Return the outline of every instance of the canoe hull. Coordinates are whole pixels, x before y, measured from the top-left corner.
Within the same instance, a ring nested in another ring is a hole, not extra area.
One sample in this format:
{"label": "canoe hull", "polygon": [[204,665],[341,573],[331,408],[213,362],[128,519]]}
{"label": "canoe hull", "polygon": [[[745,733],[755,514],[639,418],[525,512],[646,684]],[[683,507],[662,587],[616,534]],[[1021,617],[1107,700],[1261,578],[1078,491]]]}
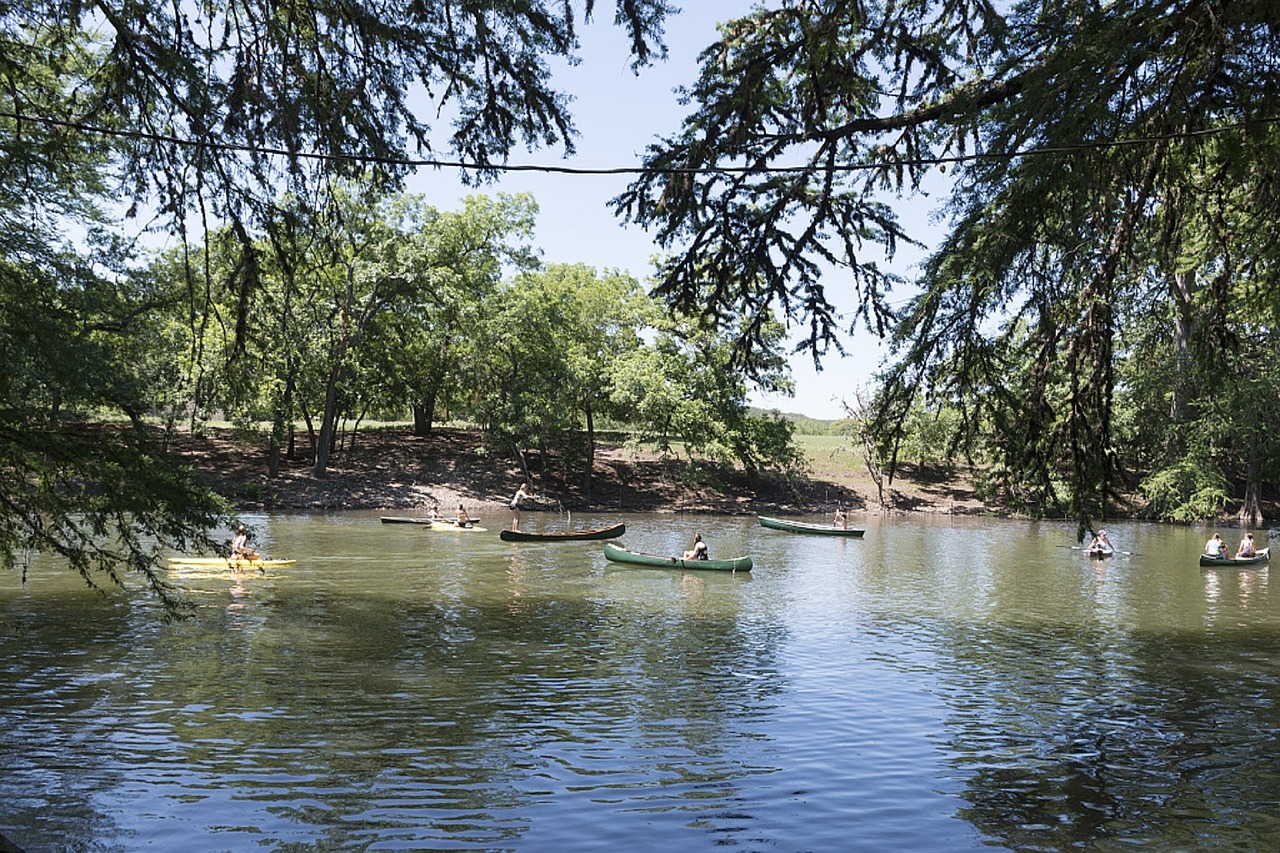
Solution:
{"label": "canoe hull", "polygon": [[504,529],[500,533],[500,537],[503,541],[516,542],[546,542],[600,540],[618,537],[625,533],[625,524],[620,523],[613,525],[589,530],[539,533],[516,531]]}
{"label": "canoe hull", "polygon": [[835,527],[834,525],[819,525],[774,518],[758,516],[758,520],[761,526],[768,528],[788,532],[843,537],[863,537],[865,529]]}
{"label": "canoe hull", "polygon": [[667,557],[637,553],[613,543],[606,543],[604,550],[606,558],[612,562],[627,565],[655,568],[741,572],[751,571],[753,562],[750,556],[727,560],[687,560],[676,557]]}
{"label": "canoe hull", "polygon": [[1238,567],[1262,564],[1269,562],[1269,547],[1258,552],[1256,556],[1247,558],[1215,558],[1204,554],[1200,555],[1200,567]]}

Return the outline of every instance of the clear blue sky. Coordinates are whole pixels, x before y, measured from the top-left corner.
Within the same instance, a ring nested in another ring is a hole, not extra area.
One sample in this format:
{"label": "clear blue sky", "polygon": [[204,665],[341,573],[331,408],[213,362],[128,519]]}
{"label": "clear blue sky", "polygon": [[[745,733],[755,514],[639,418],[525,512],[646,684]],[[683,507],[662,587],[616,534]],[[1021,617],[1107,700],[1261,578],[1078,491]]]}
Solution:
{"label": "clear blue sky", "polygon": [[[575,156],[565,160],[562,149],[513,152],[512,164],[562,165],[585,169],[639,166],[643,150],[659,136],[675,133],[687,110],[679,104],[673,89],[696,80],[698,53],[716,38],[715,23],[749,12],[750,2],[693,2],[667,24],[668,59],[633,75],[629,68],[625,35],[612,24],[612,4],[597,4],[598,19],[582,30],[582,63],[557,73],[556,84],[575,98],[572,107],[578,133]],[[536,240],[547,263],[582,263],[600,269],[620,269],[644,280],[651,271],[650,260],[657,252],[650,235],[634,226],[625,229],[606,204],[627,186],[628,176],[588,176],[511,172],[494,185],[471,189],[464,187],[453,172],[423,169],[409,184],[409,191],[423,193],[434,207],[452,209],[469,193],[530,192],[540,207]],[[853,393],[880,364],[881,347],[865,333],[854,339],[843,339],[850,356],[828,355],[819,374],[808,355],[792,357],[795,398],[752,396],[753,404],[823,419],[843,417],[842,399],[853,400]],[[843,309],[840,282],[828,283],[828,298]],[[904,273],[904,251],[900,253],[892,268]]]}

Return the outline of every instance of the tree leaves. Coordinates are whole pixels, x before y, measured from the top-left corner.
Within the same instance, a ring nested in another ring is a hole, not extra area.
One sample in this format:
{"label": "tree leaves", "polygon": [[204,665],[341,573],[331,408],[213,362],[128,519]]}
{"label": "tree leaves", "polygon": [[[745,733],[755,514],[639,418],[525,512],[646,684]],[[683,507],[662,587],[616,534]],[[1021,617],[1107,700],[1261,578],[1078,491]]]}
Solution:
{"label": "tree leaves", "polygon": [[[1152,227],[1157,215],[1185,222],[1219,206],[1184,188],[1200,154],[1220,138],[1223,156],[1213,158],[1213,184],[1268,198],[1275,190],[1276,160],[1266,152],[1280,108],[1280,11],[1259,2],[1019,3],[1000,9],[986,2],[947,1],[901,4],[786,3],[721,26],[721,39],[703,54],[700,80],[688,91],[691,110],[678,134],[649,148],[645,173],[613,202],[620,215],[649,228],[672,253],[657,291],[674,307],[715,318],[746,317],[742,348],[761,345],[751,319],[775,310],[809,330],[806,346],[818,357],[835,346],[845,318],[833,306],[852,305],[845,331],[893,335],[897,360],[885,378],[880,425],[897,430],[921,391],[965,413],[956,446],[987,450],[1028,512],[1068,511],[1083,521],[1107,512],[1130,486],[1114,429],[1116,364],[1132,310],[1162,298],[1172,270],[1148,268],[1151,247],[1170,233]],[[932,163],[958,158],[949,201],[949,231],[921,272],[917,294],[902,308],[888,301],[899,281],[877,266],[904,244],[928,242],[928,232],[909,233],[884,195],[918,191]],[[1267,222],[1259,212],[1199,262],[1214,270],[1258,247],[1250,232]]]}

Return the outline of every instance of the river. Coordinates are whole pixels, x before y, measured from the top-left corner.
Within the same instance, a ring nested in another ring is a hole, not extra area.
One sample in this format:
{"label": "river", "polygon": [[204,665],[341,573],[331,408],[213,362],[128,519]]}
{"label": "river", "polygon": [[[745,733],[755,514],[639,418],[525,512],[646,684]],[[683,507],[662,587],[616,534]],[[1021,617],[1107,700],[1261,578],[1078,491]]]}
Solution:
{"label": "river", "polygon": [[600,543],[504,544],[495,532],[508,518],[485,519],[488,532],[445,532],[380,523],[377,513],[250,516],[260,546],[297,563],[264,572],[173,572],[171,578],[196,605],[193,618],[170,624],[136,582],[103,597],[48,560],[35,559],[27,579],[0,574],[0,833],[31,853],[38,851],[597,850],[610,848],[856,851],[1279,849],[1280,596],[1271,595],[1268,568],[1200,570],[1196,560],[1209,529],[1120,523],[1107,529],[1125,555],[1099,563],[1072,549],[1074,525],[963,517],[853,516],[866,538],[849,540],[767,531],[751,517],[525,513],[526,531],[627,522],[623,543],[639,552],[676,553],[701,531],[719,558],[751,554],[755,571],[737,574],[625,568],[604,561]]}

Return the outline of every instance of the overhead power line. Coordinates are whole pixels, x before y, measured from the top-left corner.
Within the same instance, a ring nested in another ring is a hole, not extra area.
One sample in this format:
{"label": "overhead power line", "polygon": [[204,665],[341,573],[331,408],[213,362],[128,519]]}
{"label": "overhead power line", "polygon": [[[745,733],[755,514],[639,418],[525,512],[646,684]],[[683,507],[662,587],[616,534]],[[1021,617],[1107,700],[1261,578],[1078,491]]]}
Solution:
{"label": "overhead power line", "polygon": [[887,162],[850,163],[817,168],[813,166],[720,166],[649,168],[638,166],[592,168],[536,164],[486,164],[456,160],[380,157],[360,154],[331,154],[319,152],[293,152],[279,148],[205,139],[197,140],[146,131],[113,128],[31,114],[0,111],[0,118],[36,123],[92,134],[168,144],[266,156],[294,157],[307,160],[375,164],[415,168],[420,167],[512,173],[524,172],[586,176],[615,175],[637,175],[650,173],[693,174],[802,173],[816,170],[850,172],[906,166],[944,166],[971,161],[1071,154],[1113,148],[1140,146],[1183,139],[1203,138],[1280,121],[1280,117],[1265,117],[1214,127],[1163,135],[1026,149],[1021,151],[917,158]]}

